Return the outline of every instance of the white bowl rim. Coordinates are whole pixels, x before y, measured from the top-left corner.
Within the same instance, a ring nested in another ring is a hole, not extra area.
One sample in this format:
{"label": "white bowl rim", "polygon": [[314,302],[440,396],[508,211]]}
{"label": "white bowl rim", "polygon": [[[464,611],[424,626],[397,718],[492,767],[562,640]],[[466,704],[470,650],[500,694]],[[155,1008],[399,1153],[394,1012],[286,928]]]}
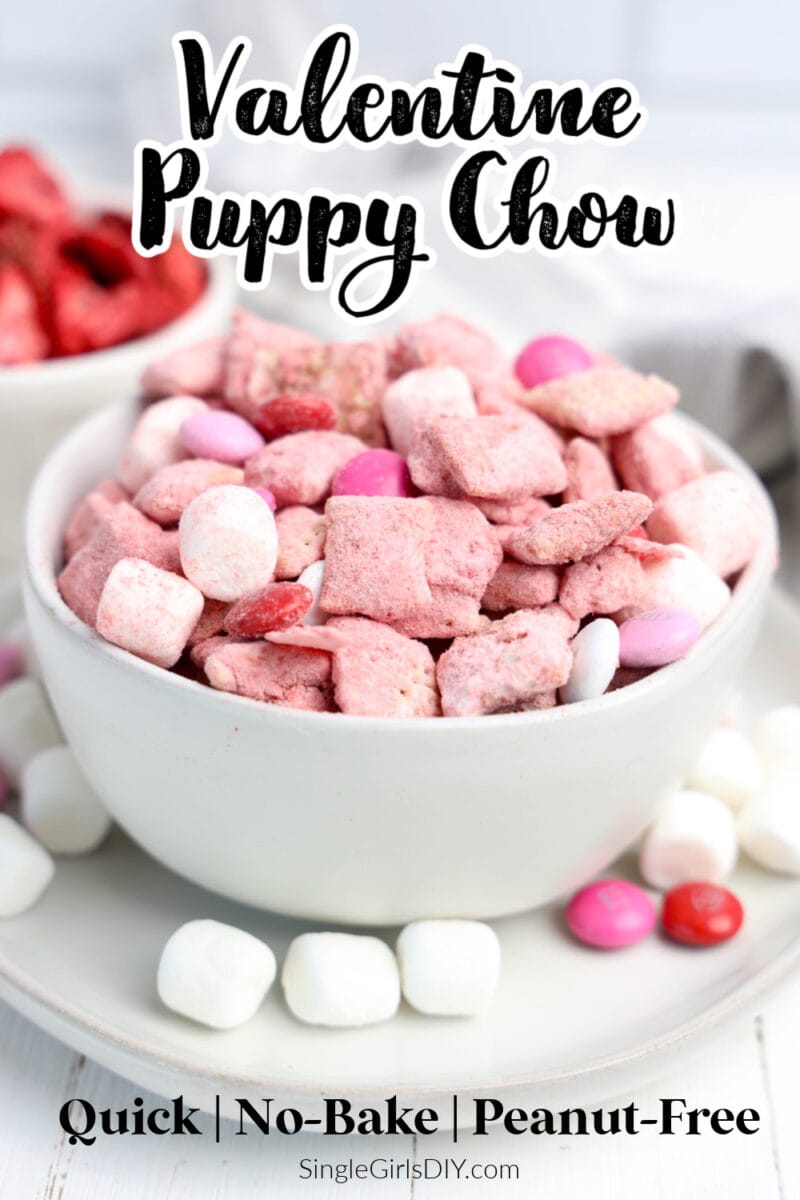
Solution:
{"label": "white bowl rim", "polygon": [[223,259],[205,259],[207,267],[207,282],[201,294],[188,309],[161,327],[146,334],[104,349],[88,352],[45,359],[35,362],[0,366],[0,405],[5,402],[14,403],[19,401],[18,390],[38,386],[45,382],[50,385],[75,381],[76,377],[99,373],[123,365],[126,358],[138,358],[149,353],[154,356],[158,353],[159,341],[179,337],[183,326],[191,333],[191,323],[207,309],[224,300],[233,289],[233,279],[229,262]]}
{"label": "white bowl rim", "polygon": [[112,411],[120,416],[132,409],[130,400],[106,407],[80,423],[57,445],[38,470],[28,498],[25,521],[25,573],[39,601],[69,634],[84,644],[89,652],[106,656],[125,671],[134,671],[201,702],[223,705],[229,712],[246,712],[279,726],[299,726],[321,731],[342,728],[404,731],[407,737],[431,728],[453,732],[504,727],[539,728],[557,721],[589,719],[600,711],[623,708],[659,690],[663,684],[686,672],[699,655],[712,653],[715,645],[723,639],[776,565],[777,523],[771,501],[758,477],[736,452],[698,422],[684,414],[675,414],[699,438],[704,452],[715,464],[714,469],[728,469],[747,480],[763,508],[768,532],[737,582],[725,611],[702,634],[686,657],[658,669],[644,678],[596,698],[529,712],[490,714],[472,717],[424,717],[404,718],[316,712],[285,707],[221,691],[159,667],[105,641],[75,615],[62,598],[57,588],[55,564],[46,555],[32,552],[41,511],[48,503],[45,493],[49,471],[58,457],[69,457],[74,444],[81,443],[94,425],[108,419]]}

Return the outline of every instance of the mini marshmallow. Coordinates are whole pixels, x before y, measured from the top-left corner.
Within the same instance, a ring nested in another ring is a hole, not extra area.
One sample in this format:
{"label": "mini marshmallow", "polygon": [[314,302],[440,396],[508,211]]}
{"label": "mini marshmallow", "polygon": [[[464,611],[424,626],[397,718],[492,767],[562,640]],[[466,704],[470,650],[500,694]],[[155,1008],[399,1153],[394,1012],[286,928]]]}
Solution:
{"label": "mini marshmallow", "polygon": [[731,595],[730,588],[702,558],[689,548],[676,543],[668,547],[675,553],[670,557],[661,559],[649,558],[645,560],[638,596],[632,601],[626,601],[617,616],[620,621],[659,608],[683,608],[694,613],[703,629],[713,623],[726,607]]}
{"label": "mini marshmallow", "polygon": [[797,795],[800,790],[800,776],[783,775],[747,802],[739,815],[738,830],[740,844],[747,854],[762,866],[776,872],[800,876],[800,802]]}
{"label": "mini marshmallow", "polygon": [[0,917],[11,917],[21,914],[35,903],[53,878],[55,865],[50,855],[30,834],[8,815],[0,813]]}
{"label": "mini marshmallow", "polygon": [[266,586],[271,580],[277,557],[278,539],[274,517],[268,505],[251,489],[234,485],[223,485],[208,489],[190,503],[182,515],[179,527],[180,557],[185,576],[207,597],[230,602]]}
{"label": "mini marshmallow", "polygon": [[61,745],[51,747],[34,756],[24,767],[21,778],[21,818],[25,826],[51,854],[77,855],[90,853],[100,844],[109,832],[111,821],[102,803],[81,771],[69,747]]}
{"label": "mini marshmallow", "polygon": [[96,629],[98,634],[113,644],[159,666],[170,668],[176,664],[188,642],[203,611],[204,599],[199,589],[185,579],[136,558],[125,558],[116,563],[106,580],[97,610]]}
{"label": "mini marshmallow", "polygon": [[500,945],[496,935],[489,925],[476,921],[454,920],[424,920],[411,923],[402,930],[397,941],[397,953],[404,997],[415,1009],[426,1014],[448,1016],[473,1016],[488,1008],[497,986],[500,972]]}
{"label": "mini marshmallow", "polygon": [[24,766],[32,757],[48,747],[61,743],[63,739],[56,723],[43,688],[38,681],[29,676],[11,682],[0,690],[0,763],[13,786],[17,784]]}
{"label": "mini marshmallow", "polygon": [[800,777],[800,705],[784,705],[772,709],[765,713],[756,725],[753,736],[753,743],[763,769],[769,779],[776,778],[786,773]]}
{"label": "mini marshmallow", "polygon": [[302,571],[297,580],[298,583],[306,587],[312,592],[313,598],[312,604],[302,619],[301,625],[323,625],[327,619],[327,614],[320,607],[319,601],[324,582],[325,568],[325,560],[321,559],[312,563]]}
{"label": "mini marshmallow", "polygon": [[394,1015],[400,1003],[400,978],[395,956],[387,944],[376,937],[334,932],[300,934],[290,945],[282,970],[282,983],[288,1007],[298,1019],[310,1024],[339,1027],[354,1027],[385,1021]]}
{"label": "mini marshmallow", "polygon": [[614,622],[607,618],[599,618],[590,622],[575,636],[570,644],[573,656],[572,665],[567,683],[560,688],[559,696],[562,703],[572,703],[595,698],[604,694],[612,680],[619,664],[620,637],[618,628]]}
{"label": "mini marshmallow", "polygon": [[689,771],[686,782],[690,788],[718,797],[736,812],[763,786],[762,770],[753,746],[746,736],[736,729],[720,727],[714,731],[704,745]]}
{"label": "mini marshmallow", "polygon": [[158,966],[157,987],[160,999],[171,1010],[215,1029],[232,1029],[253,1018],[276,977],[276,959],[269,946],[247,932],[214,920],[193,920],[178,928],[164,946]]}
{"label": "mini marshmallow", "polygon": [[697,880],[718,883],[727,877],[735,867],[738,853],[735,820],[728,806],[715,797],[698,791],[682,789],[671,798],[645,836],[640,853],[639,865],[642,876],[653,887],[666,891],[682,883]]}
{"label": "mini marshmallow", "polygon": [[452,366],[439,367],[433,366],[409,371],[396,380],[387,388],[382,400],[383,418],[393,447],[402,455],[408,455],[415,428],[420,419],[438,415],[477,416],[477,409],[469,381],[462,371]]}
{"label": "mini marshmallow", "polygon": [[128,440],[118,471],[119,482],[131,493],[136,493],[158,469],[187,457],[188,453],[181,442],[179,434],[183,421],[194,414],[206,411],[208,407],[204,401],[188,396],[177,396],[154,403],[145,409]]}
{"label": "mini marshmallow", "polygon": [[668,543],[679,542],[693,550],[723,579],[742,569],[754,555],[760,542],[771,535],[757,504],[751,485],[734,472],[721,470],[712,472],[686,484],[660,499],[648,521],[648,535],[655,540]]}

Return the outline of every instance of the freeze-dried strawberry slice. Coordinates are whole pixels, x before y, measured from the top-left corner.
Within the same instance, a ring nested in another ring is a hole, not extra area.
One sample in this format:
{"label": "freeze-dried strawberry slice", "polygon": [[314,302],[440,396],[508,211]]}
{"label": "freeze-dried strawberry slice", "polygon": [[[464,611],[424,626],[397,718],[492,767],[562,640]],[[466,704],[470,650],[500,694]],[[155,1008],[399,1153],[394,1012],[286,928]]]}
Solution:
{"label": "freeze-dried strawberry slice", "polygon": [[227,633],[242,637],[257,638],[267,633],[289,629],[300,621],[311,606],[313,599],[312,591],[303,585],[295,583],[276,583],[242,598],[233,605],[225,618],[224,627]]}
{"label": "freeze-dried strawberry slice", "polygon": [[17,266],[0,264],[0,364],[10,364],[36,361],[45,357],[48,349],[48,340],[39,323],[36,299],[33,289],[21,270]]}
{"label": "freeze-dried strawberry slice", "polygon": [[70,215],[67,200],[55,179],[26,148],[11,146],[0,152],[0,217],[18,216],[33,224],[59,225],[68,222]]}
{"label": "freeze-dried strawberry slice", "polygon": [[64,263],[53,280],[50,315],[54,348],[58,354],[69,355],[101,349],[131,339],[143,331],[146,296],[136,281],[128,281],[111,288],[103,288],[76,265]]}
{"label": "freeze-dried strawberry slice", "polygon": [[63,247],[65,254],[85,268],[97,282],[106,285],[114,284],[130,277],[143,277],[147,272],[148,260],[137,254],[131,242],[131,226],[130,217],[108,211],[66,239]]}
{"label": "freeze-dried strawberry slice", "polygon": [[203,292],[206,284],[206,269],[202,260],[190,254],[177,236],[165,251],[147,261],[152,271],[153,280],[169,293],[179,305],[179,311],[183,311],[195,302]]}
{"label": "freeze-dried strawberry slice", "polygon": [[265,438],[272,439],[286,435],[310,430],[323,431],[331,430],[336,426],[337,416],[335,407],[325,398],[314,393],[295,393],[278,396],[264,403],[259,409],[254,418],[254,423]]}

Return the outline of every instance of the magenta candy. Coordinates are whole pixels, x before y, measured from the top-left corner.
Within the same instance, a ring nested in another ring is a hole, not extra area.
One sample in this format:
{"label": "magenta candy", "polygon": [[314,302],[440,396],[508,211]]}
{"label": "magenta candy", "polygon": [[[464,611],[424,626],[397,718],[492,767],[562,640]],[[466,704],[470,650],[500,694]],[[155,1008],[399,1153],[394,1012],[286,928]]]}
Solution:
{"label": "magenta candy", "polygon": [[192,455],[234,465],[240,464],[260,451],[265,444],[263,437],[251,424],[238,414],[216,410],[209,410],[193,414],[182,423],[180,430],[180,439],[184,446]]}
{"label": "magenta candy", "polygon": [[581,889],[571,898],[566,911],[566,921],[572,933],[580,940],[592,946],[605,949],[616,949],[635,943],[653,931],[656,919],[656,908],[649,896],[639,887],[621,879],[603,879]]}
{"label": "magenta candy", "polygon": [[569,338],[558,335],[549,335],[532,340],[524,347],[515,361],[514,370],[519,381],[528,389],[548,381],[591,368],[595,363],[589,351],[579,343]]}
{"label": "magenta candy", "polygon": [[277,501],[273,492],[269,489],[261,487],[254,487],[252,490],[269,506],[272,512],[275,512],[277,508]]}
{"label": "magenta candy", "polygon": [[410,497],[413,493],[409,471],[405,459],[395,451],[384,449],[372,449],[357,455],[346,463],[334,477],[331,490],[332,495],[382,496],[399,498]]}
{"label": "magenta candy", "polygon": [[25,659],[23,651],[17,643],[10,641],[0,641],[0,688],[25,673]]}
{"label": "magenta candy", "polygon": [[663,608],[652,610],[629,619],[620,626],[620,666],[628,668],[647,668],[664,666],[684,656],[696,642],[701,632],[701,625],[696,615],[688,610],[677,608]]}

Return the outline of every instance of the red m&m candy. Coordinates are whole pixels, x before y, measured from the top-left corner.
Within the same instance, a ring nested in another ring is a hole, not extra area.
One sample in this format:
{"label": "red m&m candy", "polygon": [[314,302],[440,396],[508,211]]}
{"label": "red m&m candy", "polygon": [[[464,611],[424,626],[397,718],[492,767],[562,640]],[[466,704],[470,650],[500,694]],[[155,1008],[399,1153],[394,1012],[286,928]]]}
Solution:
{"label": "red m&m candy", "polygon": [[664,898],[661,920],[664,931],[674,940],[697,946],[709,946],[728,940],[736,934],[741,926],[744,918],[743,908],[736,896],[726,889],[714,884],[702,882],[688,882],[672,889]]}

